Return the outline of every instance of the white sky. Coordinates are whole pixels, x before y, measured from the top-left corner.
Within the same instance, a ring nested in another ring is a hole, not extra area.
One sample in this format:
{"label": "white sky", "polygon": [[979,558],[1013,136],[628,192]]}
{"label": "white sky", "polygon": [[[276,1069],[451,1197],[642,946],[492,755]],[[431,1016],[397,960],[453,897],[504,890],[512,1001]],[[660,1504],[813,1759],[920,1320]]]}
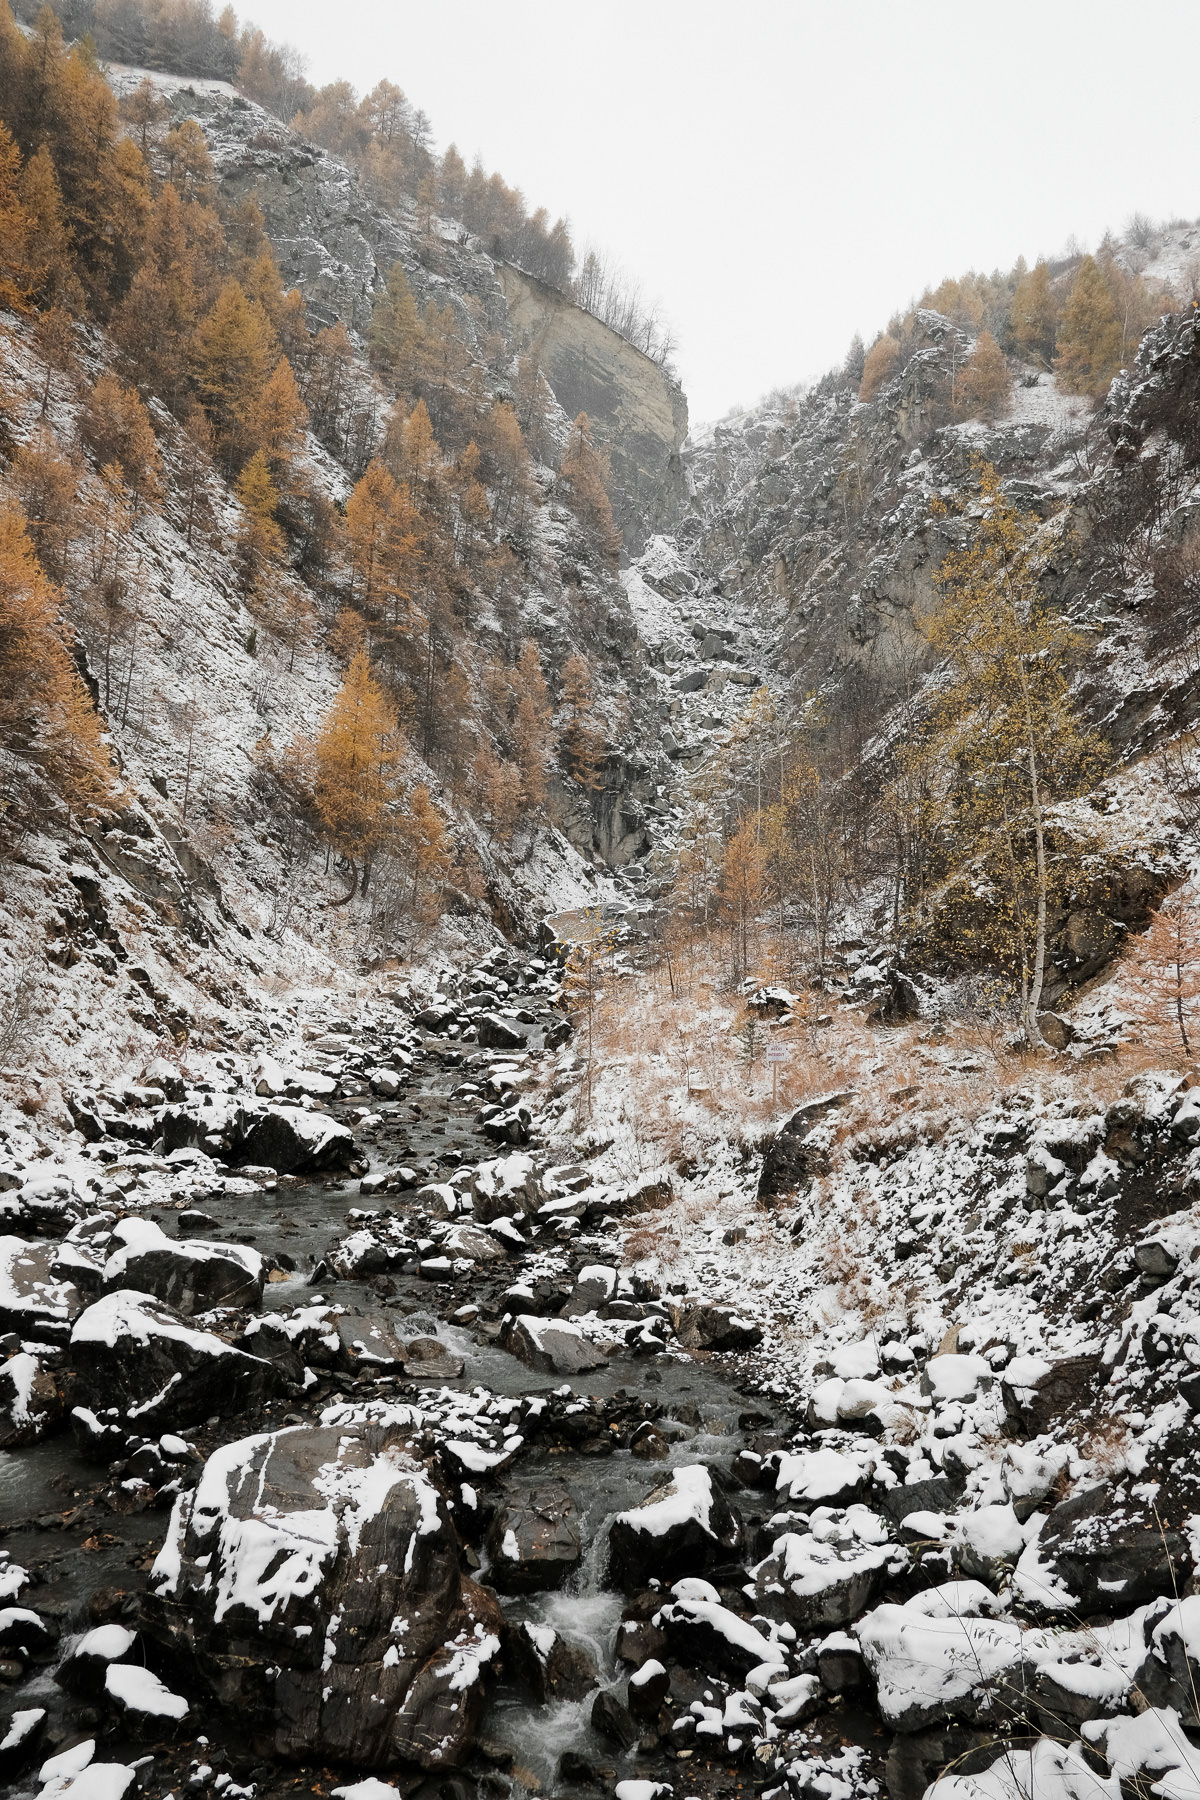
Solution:
{"label": "white sky", "polygon": [[469,162],[476,151],[533,205],[569,215],[575,240],[598,240],[662,302],[680,337],[678,363],[695,423],[840,362],[856,329],[869,339],[897,307],[943,276],[1057,252],[1073,234],[1087,248],[1137,209],[1159,218],[1200,215],[1200,142],[1196,93],[1200,22],[1197,0],[1006,0],[992,7],[937,0],[559,0],[248,0],[243,7],[268,34],[297,45],[316,84],[344,76],[363,92],[387,75],[430,115],[438,149],[454,140]]}

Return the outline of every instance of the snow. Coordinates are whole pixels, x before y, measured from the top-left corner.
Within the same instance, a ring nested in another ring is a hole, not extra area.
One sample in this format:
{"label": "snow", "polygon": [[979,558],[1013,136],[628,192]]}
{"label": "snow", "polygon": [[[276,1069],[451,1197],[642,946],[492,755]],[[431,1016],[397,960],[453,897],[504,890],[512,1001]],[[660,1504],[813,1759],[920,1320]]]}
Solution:
{"label": "snow", "polygon": [[1032,1795],[1039,1800],[1120,1800],[1120,1786],[1115,1778],[1104,1779],[1087,1766],[1078,1745],[1062,1745],[1048,1738],[1039,1738],[1029,1747],[1023,1746],[1003,1751],[999,1758],[980,1774],[952,1774],[943,1776],[926,1790],[925,1800],[1029,1800]]}
{"label": "snow", "polygon": [[708,1469],[702,1463],[678,1466],[672,1473],[663,1496],[632,1510],[618,1513],[616,1519],[651,1537],[662,1536],[679,1525],[694,1521],[706,1532],[711,1533],[711,1511],[713,1503],[712,1479]]}
{"label": "snow", "polygon": [[79,1640],[75,1647],[75,1654],[95,1657],[112,1662],[120,1660],[128,1655],[136,1642],[136,1632],[115,1622],[90,1629]]}
{"label": "snow", "polygon": [[188,1713],[188,1701],[182,1696],[172,1693],[159,1678],[147,1669],[138,1666],[113,1664],[105,1673],[105,1688],[108,1693],[130,1711],[149,1716],[180,1720]]}
{"label": "snow", "polygon": [[784,1664],[784,1651],[754,1626],[741,1618],[722,1603],[717,1589],[701,1578],[686,1578],[675,1583],[671,1590],[673,1601],[666,1611],[672,1616],[706,1624],[740,1650],[754,1656],[757,1664]]}
{"label": "snow", "polygon": [[884,1721],[910,1729],[916,1724],[948,1715],[972,1717],[1015,1678],[1023,1657],[1021,1628],[1012,1621],[978,1616],[981,1611],[995,1611],[996,1598],[975,1582],[949,1583],[903,1605],[887,1603],[870,1612],[853,1627],[866,1663],[876,1681],[878,1702]]}

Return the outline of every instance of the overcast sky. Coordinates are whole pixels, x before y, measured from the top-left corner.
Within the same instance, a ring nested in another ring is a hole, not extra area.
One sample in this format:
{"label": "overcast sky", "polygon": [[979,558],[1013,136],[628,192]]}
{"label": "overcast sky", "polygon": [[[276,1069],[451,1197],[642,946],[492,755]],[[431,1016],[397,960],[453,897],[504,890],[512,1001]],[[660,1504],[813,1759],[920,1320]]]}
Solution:
{"label": "overcast sky", "polygon": [[1198,0],[1009,0],[988,9],[945,0],[601,0],[252,0],[243,6],[268,34],[298,46],[317,85],[344,76],[363,92],[387,75],[430,115],[438,149],[454,140],[469,162],[476,151],[533,205],[569,216],[576,242],[598,240],[661,301],[679,336],[678,364],[696,423],[839,363],[856,329],[869,340],[894,309],[943,276],[1057,252],[1073,234],[1088,249],[1137,209],[1159,218],[1200,215],[1200,150],[1196,77],[1200,22]]}

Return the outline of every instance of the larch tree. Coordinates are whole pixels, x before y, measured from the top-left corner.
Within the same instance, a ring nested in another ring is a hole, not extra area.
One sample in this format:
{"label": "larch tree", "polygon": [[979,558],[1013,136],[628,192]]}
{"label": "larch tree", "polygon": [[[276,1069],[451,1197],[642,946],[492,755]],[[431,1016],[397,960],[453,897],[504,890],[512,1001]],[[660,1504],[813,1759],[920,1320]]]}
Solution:
{"label": "larch tree", "polygon": [[374,294],[366,336],[372,363],[400,389],[406,391],[412,388],[420,364],[424,330],[415,300],[401,264],[394,261],[388,274],[385,287]]}
{"label": "larch tree", "polygon": [[985,328],[979,334],[957,383],[957,411],[961,417],[992,421],[1010,411],[1012,403],[1012,381],[1004,355],[990,331]]}
{"label": "larch tree", "polygon": [[1083,791],[1098,767],[1102,746],[1078,718],[1070,693],[1071,662],[1079,647],[1078,634],[1047,608],[1041,589],[1042,557],[1033,522],[1021,516],[1003,494],[995,469],[984,463],[977,470],[981,516],[968,545],[948,555],[936,574],[941,605],[923,624],[932,647],[945,661],[945,679],[936,699],[928,747],[946,776],[953,821],[949,857],[960,872],[983,871],[970,884],[975,905],[981,881],[992,889],[978,945],[1014,973],[1018,986],[1023,1036],[1030,1046],[1041,1042],[1038,1020],[1046,971],[1048,921],[1055,879],[1048,808]]}
{"label": "larch tree", "polygon": [[1009,333],[1014,351],[1020,357],[1045,369],[1051,368],[1053,363],[1059,309],[1051,287],[1048,267],[1044,260],[1039,260],[1032,270],[1022,275],[1014,292],[1009,311]]}
{"label": "larch tree", "polygon": [[312,746],[314,807],[328,847],[345,865],[349,891],[335,904],[346,904],[358,892],[366,893],[373,860],[392,830],[392,809],[396,791],[396,769],[405,748],[393,706],[372,674],[367,654],[361,650],[352,660],[338,694]]}
{"label": "larch tree", "polygon": [[867,352],[864,359],[858,394],[860,401],[870,402],[876,399],[881,389],[897,370],[900,356],[900,345],[897,339],[888,334],[881,334]]}
{"label": "larch tree", "polygon": [[1192,883],[1186,883],[1168,895],[1152,919],[1149,932],[1131,942],[1125,957],[1126,972],[1140,1001],[1138,1021],[1142,1035],[1152,1050],[1192,1062],[1200,1045],[1200,913]]}
{"label": "larch tree", "polygon": [[411,903],[415,911],[425,890],[434,888],[448,876],[452,861],[452,847],[446,824],[433,801],[427,785],[420,783],[413,788],[397,825],[411,876]]}
{"label": "larch tree", "polygon": [[1092,256],[1083,257],[1058,327],[1055,371],[1065,391],[1099,398],[1107,389],[1121,365],[1124,332],[1111,285],[1099,263]]}
{"label": "larch tree", "polygon": [[607,492],[608,469],[607,453],[594,442],[591,425],[586,413],[581,413],[575,418],[559,470],[559,480],[565,487],[571,509],[595,537],[598,547],[606,558],[615,559],[621,547],[621,536],[614,520],[611,501]]}
{"label": "larch tree", "polygon": [[253,451],[253,429],[262,393],[277,358],[274,332],[261,306],[248,300],[237,281],[227,280],[212,308],[198,323],[191,344],[191,359],[197,388],[217,434],[218,446],[231,467]]}
{"label": "larch tree", "polygon": [[734,980],[744,979],[750,973],[750,955],[765,897],[766,851],[759,837],[754,817],[749,817],[741,823],[724,848],[717,888],[718,917],[730,932]]}
{"label": "larch tree", "polygon": [[238,533],[238,550],[245,592],[261,595],[268,574],[281,560],[284,547],[284,535],[276,519],[279,497],[263,450],[257,450],[244,467],[235,486],[235,493],[243,511]]}
{"label": "larch tree", "polygon": [[136,390],[126,386],[109,372],[100,377],[88,398],[80,419],[81,434],[100,464],[117,464],[126,487],[141,500],[152,503],[160,498],[162,483],[162,462],[149,414]]}

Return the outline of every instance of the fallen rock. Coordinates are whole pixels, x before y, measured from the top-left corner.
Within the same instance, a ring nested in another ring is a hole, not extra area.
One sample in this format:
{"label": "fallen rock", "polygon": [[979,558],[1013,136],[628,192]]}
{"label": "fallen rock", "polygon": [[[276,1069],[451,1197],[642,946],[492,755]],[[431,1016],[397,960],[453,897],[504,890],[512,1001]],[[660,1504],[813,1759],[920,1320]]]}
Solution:
{"label": "fallen rock", "polygon": [[309,1173],[346,1166],[353,1160],[355,1153],[354,1137],[349,1128],[325,1113],[295,1107],[269,1106],[250,1118],[237,1146],[240,1160],[265,1165],[281,1173]]}
{"label": "fallen rock", "polygon": [[75,1284],[56,1275],[59,1252],[56,1244],[49,1242],[30,1243],[16,1236],[2,1236],[0,1240],[0,1332],[15,1332],[22,1338],[64,1339],[69,1332],[72,1322],[83,1309],[84,1301]]}
{"label": "fallen rock", "polygon": [[740,1551],[743,1536],[741,1522],[715,1484],[710,1470],[703,1464],[680,1465],[667,1480],[653,1490],[642,1505],[616,1515],[609,1531],[610,1576],[617,1587],[629,1592],[642,1587],[652,1578],[666,1583],[688,1574],[695,1574],[729,1560]]}
{"label": "fallen rock", "polygon": [[266,1272],[264,1258],[252,1248],[228,1243],[180,1242],[168,1238],[159,1225],[145,1218],[126,1218],[115,1225],[112,1238],[116,1246],[103,1268],[103,1287],[109,1291],[124,1288],[150,1294],[181,1312],[191,1314],[222,1306],[256,1308],[261,1304]]}
{"label": "fallen rock", "polygon": [[477,1044],[482,1049],[501,1049],[524,1050],[528,1035],[528,1028],[523,1027],[514,1015],[489,1012],[481,1015],[477,1021]]}
{"label": "fallen rock", "polygon": [[73,1646],[55,1672],[55,1681],[70,1692],[88,1700],[98,1700],[104,1693],[108,1671],[115,1664],[128,1662],[134,1654],[137,1639],[134,1631],[116,1622],[95,1627],[83,1635]]}
{"label": "fallen rock", "polygon": [[502,1346],[533,1370],[545,1373],[574,1374],[604,1366],[608,1359],[601,1349],[589,1341],[579,1326],[565,1321],[548,1321],[531,1314],[506,1318],[499,1341]]}
{"label": "fallen rock", "polygon": [[599,1669],[593,1655],[581,1646],[570,1644],[552,1627],[526,1620],[515,1625],[509,1633],[505,1655],[514,1680],[529,1692],[535,1703],[542,1705],[552,1701],[581,1699],[599,1684]]}
{"label": "fallen rock", "polygon": [[430,1769],[456,1765],[471,1746],[488,1670],[498,1653],[500,1616],[493,1600],[460,1574],[455,1533],[442,1496],[409,1446],[410,1425],[345,1422],[332,1426],[300,1427],[244,1439],[213,1453],[194,1492],[178,1498],[163,1549],[154,1565],[146,1607],[148,1627],[172,1655],[185,1657],[263,1753],[310,1764],[327,1761],[370,1770],[409,1760]]}
{"label": "fallen rock", "polygon": [[487,1538],[491,1580],[502,1593],[527,1593],[560,1586],[580,1562],[581,1550],[579,1511],[573,1496],[563,1481],[546,1481],[509,1497],[498,1510]]}
{"label": "fallen rock", "polygon": [[73,1368],[68,1378],[68,1402],[94,1417],[136,1421],[141,1433],[194,1423],[213,1414],[239,1413],[277,1392],[279,1377],[270,1363],[232,1347],[214,1333],[193,1326],[166,1305],[143,1293],[122,1289],[101,1298],[81,1314],[72,1330],[70,1351]]}
{"label": "fallen rock", "polygon": [[1023,1693],[1023,1633],[1015,1621],[994,1617],[1003,1604],[977,1581],[956,1581],[933,1588],[902,1605],[886,1604],[877,1607],[854,1626],[868,1672],[875,1682],[877,1703],[883,1720],[893,1730],[907,1734],[950,1719],[975,1724],[1011,1718],[1014,1693]]}

